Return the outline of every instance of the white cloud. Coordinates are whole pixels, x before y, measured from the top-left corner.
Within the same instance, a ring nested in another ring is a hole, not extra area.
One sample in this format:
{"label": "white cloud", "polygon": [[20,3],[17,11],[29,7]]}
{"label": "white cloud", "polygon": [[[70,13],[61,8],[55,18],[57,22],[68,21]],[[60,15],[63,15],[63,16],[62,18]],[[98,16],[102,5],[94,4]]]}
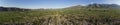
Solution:
{"label": "white cloud", "polygon": [[120,0],[106,0],[106,3],[111,4],[116,4],[120,5]]}

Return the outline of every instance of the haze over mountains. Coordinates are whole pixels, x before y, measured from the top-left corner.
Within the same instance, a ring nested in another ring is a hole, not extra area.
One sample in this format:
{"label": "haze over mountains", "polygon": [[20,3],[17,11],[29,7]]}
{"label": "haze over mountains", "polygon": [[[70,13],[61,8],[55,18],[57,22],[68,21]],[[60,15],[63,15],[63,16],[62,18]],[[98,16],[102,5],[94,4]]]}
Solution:
{"label": "haze over mountains", "polygon": [[[72,6],[70,8],[85,8],[86,7],[86,8],[120,8],[120,6],[116,4],[97,4],[97,3],[94,3],[94,4],[89,4],[85,6],[81,6],[82,5]],[[25,8],[16,8],[16,7],[0,7],[0,11],[10,11],[11,10],[11,11],[16,11],[16,10],[30,10]],[[68,8],[69,8],[69,7]],[[44,8],[43,8],[44,9]],[[54,8],[53,9],[54,9]]]}
{"label": "haze over mountains", "polygon": [[[119,8],[120,6],[120,5],[114,4],[102,4],[92,3],[94,4],[89,4],[85,6],[84,7],[88,7],[100,8]],[[82,7],[84,6],[80,5],[75,5],[77,6],[70,6],[73,7]],[[9,7],[5,7],[8,8],[9,8]],[[2,7],[1,6],[1,8],[2,8]],[[10,8],[11,8],[12,7],[10,7]],[[24,8],[23,7],[23,9],[24,9]],[[39,9],[39,8],[38,7],[38,9]],[[54,9],[54,8],[53,7],[53,9]]]}

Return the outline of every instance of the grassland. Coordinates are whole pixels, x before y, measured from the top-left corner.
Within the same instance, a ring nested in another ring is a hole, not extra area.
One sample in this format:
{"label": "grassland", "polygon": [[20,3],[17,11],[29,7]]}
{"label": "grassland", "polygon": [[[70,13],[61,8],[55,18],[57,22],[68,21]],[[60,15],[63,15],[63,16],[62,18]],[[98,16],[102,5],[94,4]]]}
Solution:
{"label": "grassland", "polygon": [[120,14],[119,9],[109,8],[65,8],[63,9],[34,9],[30,11],[18,12],[20,11],[14,11],[0,12],[0,24],[3,25],[120,25]]}

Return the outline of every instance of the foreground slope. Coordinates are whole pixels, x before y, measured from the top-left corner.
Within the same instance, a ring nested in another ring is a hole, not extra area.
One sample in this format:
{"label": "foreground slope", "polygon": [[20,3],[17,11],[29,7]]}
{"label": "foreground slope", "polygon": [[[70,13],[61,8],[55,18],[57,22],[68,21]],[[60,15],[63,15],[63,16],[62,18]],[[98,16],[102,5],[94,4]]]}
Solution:
{"label": "foreground slope", "polygon": [[8,12],[0,12],[0,24],[3,25],[120,25],[120,13],[118,8],[103,8],[105,7],[101,8],[95,7],[94,8],[90,6],[91,7],[85,6],[87,7],[83,6],[85,7],[78,6],[74,6],[72,7],[61,9],[39,9],[35,10],[37,9],[34,10],[21,12],[16,12],[12,11]]}

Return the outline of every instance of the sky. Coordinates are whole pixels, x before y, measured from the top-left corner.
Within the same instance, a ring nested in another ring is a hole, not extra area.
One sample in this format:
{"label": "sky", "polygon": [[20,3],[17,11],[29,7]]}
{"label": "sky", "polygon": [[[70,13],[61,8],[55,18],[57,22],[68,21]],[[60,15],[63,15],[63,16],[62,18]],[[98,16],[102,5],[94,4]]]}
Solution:
{"label": "sky", "polygon": [[27,8],[35,9],[36,8],[63,8],[77,5],[85,5],[94,3],[98,3],[111,4],[116,4],[120,5],[120,0],[0,0],[0,6],[9,7],[14,7]]}

